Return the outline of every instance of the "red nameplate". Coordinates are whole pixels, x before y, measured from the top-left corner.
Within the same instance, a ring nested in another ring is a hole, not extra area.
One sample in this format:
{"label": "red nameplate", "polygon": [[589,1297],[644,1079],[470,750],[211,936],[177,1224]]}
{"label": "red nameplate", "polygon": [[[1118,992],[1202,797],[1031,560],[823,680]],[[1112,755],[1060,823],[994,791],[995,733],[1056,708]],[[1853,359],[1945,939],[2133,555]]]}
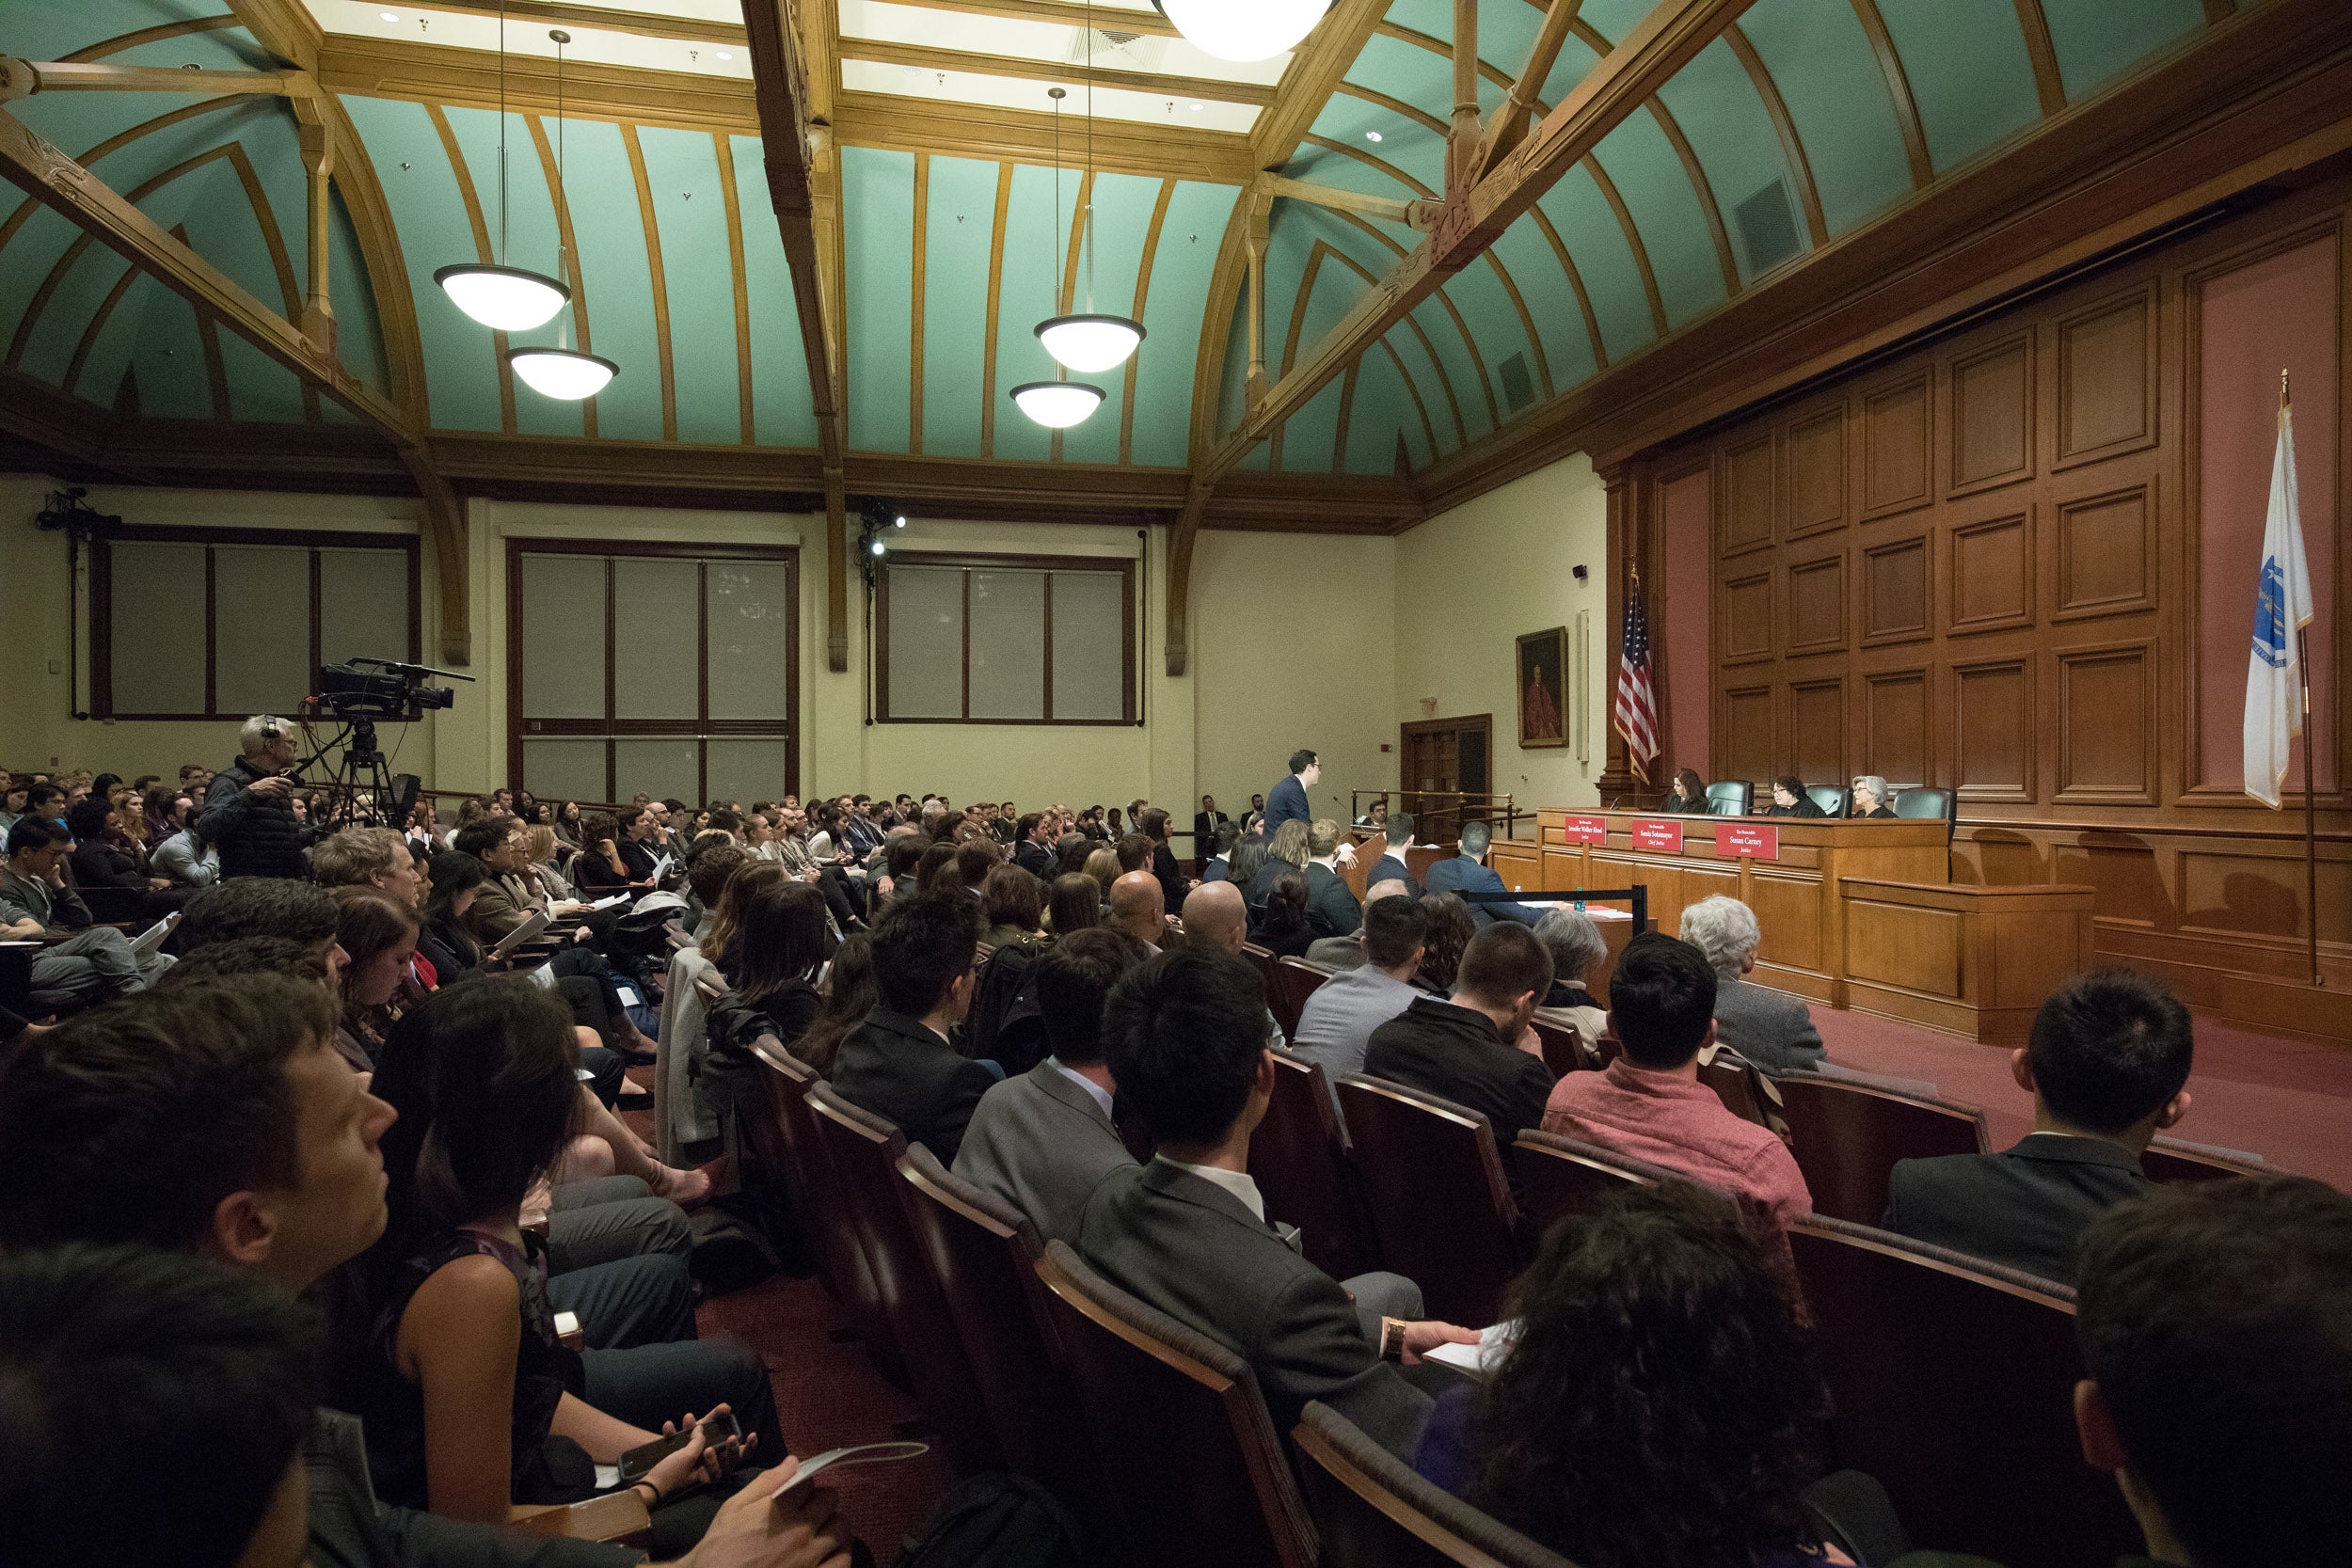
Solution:
{"label": "red nameplate", "polygon": [[1666,851],[1680,852],[1683,847],[1683,825],[1679,820],[1670,819],[1637,819],[1630,824],[1630,835],[1633,846],[1638,848]]}
{"label": "red nameplate", "polygon": [[1720,858],[1739,857],[1776,861],[1778,853],[1777,827],[1773,824],[1725,824],[1717,831],[1717,848]]}
{"label": "red nameplate", "polygon": [[1608,823],[1605,817],[1595,816],[1565,816],[1560,829],[1561,841],[1567,844],[1606,845],[1608,833]]}

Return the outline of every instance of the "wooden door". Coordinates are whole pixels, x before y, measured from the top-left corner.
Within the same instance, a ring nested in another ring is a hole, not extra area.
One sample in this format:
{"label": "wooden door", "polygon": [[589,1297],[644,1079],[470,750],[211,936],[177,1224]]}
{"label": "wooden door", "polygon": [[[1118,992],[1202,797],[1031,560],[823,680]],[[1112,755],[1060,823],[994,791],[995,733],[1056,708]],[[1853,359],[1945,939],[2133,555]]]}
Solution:
{"label": "wooden door", "polygon": [[1449,844],[1455,839],[1463,815],[1485,816],[1487,808],[1483,801],[1465,803],[1462,795],[1484,796],[1490,788],[1491,714],[1410,722],[1400,729],[1402,805],[1416,815],[1416,838],[1422,843]]}

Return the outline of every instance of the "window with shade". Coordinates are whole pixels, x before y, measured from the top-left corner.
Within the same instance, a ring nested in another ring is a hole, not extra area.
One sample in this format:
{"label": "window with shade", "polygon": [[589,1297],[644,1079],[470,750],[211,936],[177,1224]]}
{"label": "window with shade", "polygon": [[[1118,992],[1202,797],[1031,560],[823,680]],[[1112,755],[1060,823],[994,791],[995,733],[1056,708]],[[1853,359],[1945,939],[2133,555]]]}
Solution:
{"label": "window with shade", "polygon": [[797,792],[798,636],[797,551],[792,549],[511,539],[508,546],[510,777],[542,799],[615,802],[639,793],[688,801],[768,800]]}
{"label": "window with shade", "polygon": [[1088,725],[1134,723],[1136,716],[1135,562],[1112,558],[947,555],[894,551],[878,575],[874,626],[878,719],[885,722],[966,722]]}
{"label": "window with shade", "polygon": [[231,529],[124,528],[94,542],[90,557],[91,707],[96,718],[132,720],[237,720],[263,711],[290,716],[316,688],[319,666],[363,657],[419,661],[418,541],[412,536]]}

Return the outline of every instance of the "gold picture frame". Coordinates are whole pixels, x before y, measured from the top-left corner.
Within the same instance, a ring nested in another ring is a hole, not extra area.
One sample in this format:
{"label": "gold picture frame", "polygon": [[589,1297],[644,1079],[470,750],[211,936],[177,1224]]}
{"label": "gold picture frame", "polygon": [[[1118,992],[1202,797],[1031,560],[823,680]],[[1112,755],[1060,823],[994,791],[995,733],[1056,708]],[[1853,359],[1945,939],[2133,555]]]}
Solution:
{"label": "gold picture frame", "polygon": [[1566,686],[1569,667],[1567,628],[1564,626],[1518,636],[1516,669],[1518,713],[1518,745],[1523,749],[1565,747],[1569,743],[1572,694]]}

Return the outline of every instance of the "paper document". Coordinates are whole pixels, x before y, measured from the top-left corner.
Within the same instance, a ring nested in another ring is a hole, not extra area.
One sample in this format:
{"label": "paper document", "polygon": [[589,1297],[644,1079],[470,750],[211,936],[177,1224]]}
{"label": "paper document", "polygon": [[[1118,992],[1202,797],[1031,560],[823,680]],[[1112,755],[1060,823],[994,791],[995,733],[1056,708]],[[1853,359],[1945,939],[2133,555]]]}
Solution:
{"label": "paper document", "polygon": [[668,853],[664,853],[655,863],[650,874],[650,879],[658,884],[665,878],[673,863],[673,857]]}
{"label": "paper document", "polygon": [[588,906],[592,910],[599,910],[611,908],[627,903],[631,895],[625,892],[612,895],[605,898],[600,899]]}
{"label": "paper document", "polygon": [[771,1500],[781,1498],[809,1483],[823,1470],[836,1465],[853,1465],[890,1462],[919,1456],[929,1451],[929,1445],[918,1442],[882,1442],[829,1450],[801,1461],[793,1478],[771,1494]]}
{"label": "paper document", "polygon": [[142,958],[153,955],[181,919],[181,913],[176,911],[168,914],[140,934],[130,945],[136,956]]}
{"label": "paper document", "polygon": [[1424,1354],[1422,1359],[1442,1364],[1482,1380],[1491,1376],[1507,1353],[1516,1336],[1517,1323],[1511,1321],[1491,1325],[1484,1330],[1476,1343],[1448,1343],[1440,1345]]}
{"label": "paper document", "polygon": [[548,922],[545,911],[534,911],[498,942],[492,950],[492,957],[504,958],[516,949],[532,942],[547,929]]}

